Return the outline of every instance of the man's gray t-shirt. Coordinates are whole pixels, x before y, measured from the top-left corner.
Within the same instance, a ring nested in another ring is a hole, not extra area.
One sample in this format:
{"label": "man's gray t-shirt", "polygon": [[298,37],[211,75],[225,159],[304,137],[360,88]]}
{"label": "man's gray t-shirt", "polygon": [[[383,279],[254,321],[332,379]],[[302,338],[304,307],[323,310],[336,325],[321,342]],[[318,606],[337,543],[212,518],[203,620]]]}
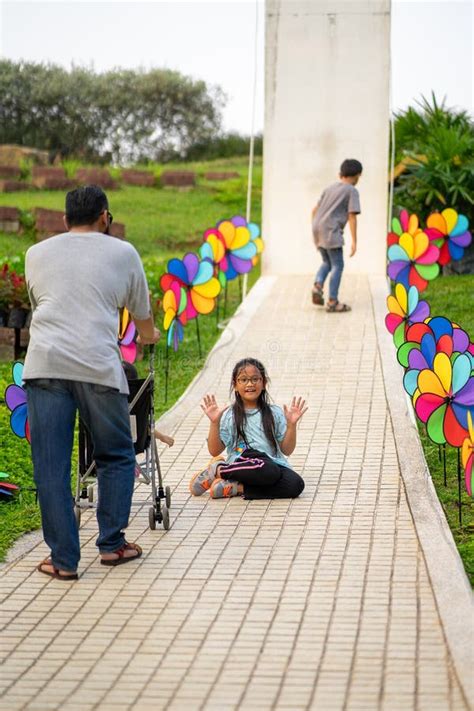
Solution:
{"label": "man's gray t-shirt", "polygon": [[360,213],[359,193],[355,187],[349,183],[337,182],[323,191],[317,206],[317,212],[313,220],[312,227],[315,244],[326,249],[342,247],[344,243],[343,232],[349,213]]}
{"label": "man's gray t-shirt", "polygon": [[128,394],[128,386],[121,362],[118,344],[118,310],[125,306],[138,320],[147,319],[150,314],[148,286],[140,257],[131,244],[98,232],[70,232],[50,238],[30,248],[26,253],[25,274],[33,311],[29,343],[23,373],[24,380],[39,378],[57,378],[106,385]]}

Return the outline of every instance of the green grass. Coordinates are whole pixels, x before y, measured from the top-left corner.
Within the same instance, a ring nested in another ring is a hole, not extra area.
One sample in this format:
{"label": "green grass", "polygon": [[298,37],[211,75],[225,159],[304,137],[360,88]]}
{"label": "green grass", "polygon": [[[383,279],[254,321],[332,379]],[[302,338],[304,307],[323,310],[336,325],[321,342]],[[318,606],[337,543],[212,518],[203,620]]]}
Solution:
{"label": "green grass", "polygon": [[[115,220],[126,225],[127,239],[135,245],[143,257],[168,255],[179,256],[187,250],[193,250],[201,243],[203,232],[224,217],[230,217],[237,213],[245,215],[247,183],[247,160],[237,158],[233,161],[219,161],[204,163],[192,163],[184,165],[167,165],[166,169],[195,170],[197,177],[197,186],[189,189],[161,188],[145,188],[126,186],[108,192],[110,208]],[[27,212],[37,207],[64,210],[64,191],[40,191],[30,192],[0,193],[0,206],[13,206]],[[24,250],[34,243],[33,235],[10,236],[0,232],[0,258]],[[253,176],[253,183],[251,219],[259,223],[261,214],[261,193],[262,171],[261,159],[256,159]],[[225,181],[211,182],[204,179],[203,174],[209,170],[225,170],[237,171],[241,177]],[[159,175],[163,168],[156,166],[153,171]]]}
{"label": "green grass", "polygon": [[[171,256],[182,257],[186,251],[193,251],[201,244],[203,232],[221,219],[238,214],[245,215],[247,160],[239,159],[171,166],[167,164],[166,169],[191,169],[197,172],[197,186],[189,190],[125,187],[109,192],[110,207],[115,220],[126,224],[128,240],[134,244],[142,256],[150,287],[155,300],[160,297],[159,278],[166,269],[166,262]],[[14,501],[0,504],[0,560],[4,559],[9,546],[21,535],[40,526],[39,510],[35,501],[30,448],[26,440],[19,440],[11,431],[9,423],[10,411],[0,404],[0,471],[9,472],[11,483],[17,483],[22,489]],[[199,353],[195,322],[190,322],[185,329],[184,340],[177,353],[171,350],[167,353],[164,335],[155,352],[156,381],[155,392],[155,408],[157,417],[171,407],[202,368],[207,354],[222,333],[217,326],[216,312],[206,317],[199,317],[201,357]],[[24,211],[25,222],[33,206],[62,210],[64,206],[63,192],[36,191],[0,194],[0,205],[15,206]],[[8,258],[21,273],[25,250],[35,241],[31,232],[20,235],[0,234],[0,266],[4,258]],[[257,159],[254,171],[254,184],[251,220],[261,223],[261,159]],[[202,177],[207,170],[230,170],[238,172],[241,177],[227,181],[211,183]],[[240,302],[239,281],[235,280],[228,285],[227,316],[232,314]],[[7,385],[11,383],[11,363],[0,363],[0,400]],[[169,362],[168,396],[165,401],[165,368],[167,357]],[[249,289],[261,273],[258,267],[249,274]],[[144,374],[148,366],[148,357],[145,353],[145,359],[138,364],[139,373]],[[163,313],[156,307],[156,322],[161,327]],[[164,167],[153,166],[152,170],[158,175]],[[220,317],[223,318],[223,295],[220,301]],[[73,460],[73,472],[75,468],[75,454]]]}
{"label": "green grass", "polygon": [[[420,436],[428,466],[440,501],[444,510],[466,570],[472,584],[474,585],[474,501],[467,494],[464,483],[464,474],[461,466],[461,500],[463,525],[459,525],[458,485],[457,470],[457,449],[446,445],[446,458],[447,482],[444,486],[444,471],[442,450],[428,439],[424,431],[424,426],[419,426]],[[474,338],[474,311],[472,307],[472,295],[474,291],[474,275],[456,275],[443,277],[431,282],[423,297],[429,302],[432,316],[445,316],[460,326],[470,335],[471,342]]]}

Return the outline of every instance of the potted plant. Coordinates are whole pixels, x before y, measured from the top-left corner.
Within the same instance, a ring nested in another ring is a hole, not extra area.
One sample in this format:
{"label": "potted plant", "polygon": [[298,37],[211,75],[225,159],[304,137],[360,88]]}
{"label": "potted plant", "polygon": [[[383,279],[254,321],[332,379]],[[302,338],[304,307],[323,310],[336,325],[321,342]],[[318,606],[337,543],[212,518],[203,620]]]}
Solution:
{"label": "potted plant", "polygon": [[0,270],[0,327],[5,327],[8,321],[9,313],[13,298],[13,286],[10,277],[9,265],[5,263]]}
{"label": "potted plant", "polygon": [[7,325],[11,328],[20,329],[24,327],[30,307],[25,278],[14,271],[10,271],[10,279],[12,287],[12,307],[9,316]]}

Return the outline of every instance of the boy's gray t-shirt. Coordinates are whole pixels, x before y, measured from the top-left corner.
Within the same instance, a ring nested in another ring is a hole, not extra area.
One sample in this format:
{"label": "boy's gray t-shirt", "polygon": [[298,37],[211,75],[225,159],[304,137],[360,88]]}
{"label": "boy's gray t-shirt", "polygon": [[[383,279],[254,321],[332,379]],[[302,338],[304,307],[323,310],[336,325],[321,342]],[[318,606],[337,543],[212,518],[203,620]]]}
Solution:
{"label": "boy's gray t-shirt", "polygon": [[360,213],[359,193],[355,187],[349,183],[337,182],[324,190],[318,203],[317,210],[312,226],[314,239],[317,246],[328,249],[342,247],[344,243],[343,232],[349,213]]}
{"label": "boy's gray t-shirt", "polygon": [[60,378],[109,386],[128,394],[128,386],[121,362],[118,340],[118,310],[125,306],[137,319],[147,319],[150,314],[148,286],[140,257],[131,244],[98,232],[69,232],[50,238],[30,248],[26,254],[25,275],[33,311],[29,343],[23,373],[23,380],[39,378]]}

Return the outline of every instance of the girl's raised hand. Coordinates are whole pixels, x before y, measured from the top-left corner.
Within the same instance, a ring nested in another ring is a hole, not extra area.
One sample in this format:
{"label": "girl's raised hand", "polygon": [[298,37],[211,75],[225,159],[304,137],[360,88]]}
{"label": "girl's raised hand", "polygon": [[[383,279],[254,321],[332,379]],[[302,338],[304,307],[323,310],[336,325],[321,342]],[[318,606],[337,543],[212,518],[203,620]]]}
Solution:
{"label": "girl's raised hand", "polygon": [[300,397],[293,397],[291,403],[289,407],[285,405],[283,407],[285,416],[288,424],[296,424],[299,420],[304,414],[307,410],[306,403],[304,399]]}
{"label": "girl's raised hand", "polygon": [[206,395],[203,399],[203,403],[201,404],[201,408],[211,422],[219,422],[220,419],[223,413],[227,408],[227,406],[219,407],[217,403],[214,395]]}

